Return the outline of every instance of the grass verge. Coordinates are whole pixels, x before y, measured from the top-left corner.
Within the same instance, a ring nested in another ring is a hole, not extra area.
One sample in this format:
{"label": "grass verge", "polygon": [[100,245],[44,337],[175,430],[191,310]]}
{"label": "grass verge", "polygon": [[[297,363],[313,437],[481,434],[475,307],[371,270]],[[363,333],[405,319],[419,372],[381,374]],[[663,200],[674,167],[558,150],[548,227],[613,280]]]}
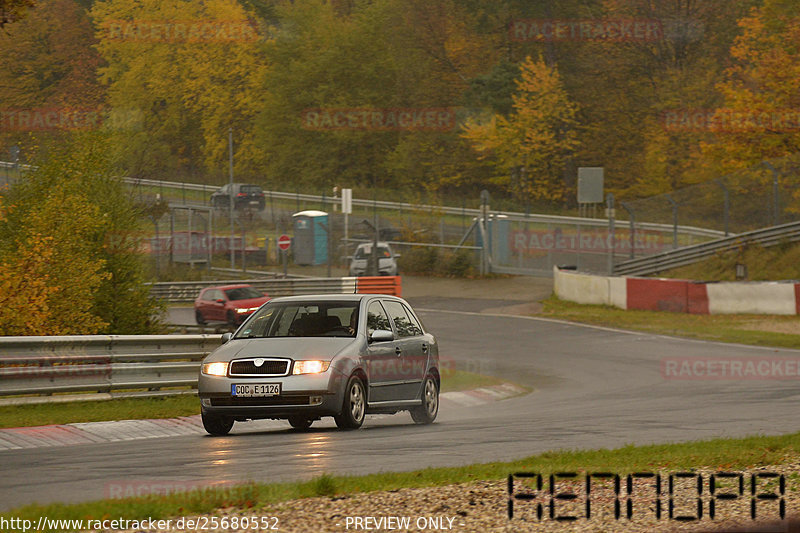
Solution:
{"label": "grass verge", "polygon": [[723,342],[800,349],[800,334],[788,333],[783,331],[800,330],[800,318],[791,316],[741,315],[699,315],[653,311],[624,310],[609,306],[576,304],[551,297],[543,301],[543,309],[539,316],[589,324],[660,334]]}
{"label": "grass verge", "polygon": [[[84,422],[116,420],[170,418],[197,415],[200,411],[197,396],[192,394],[177,396],[168,396],[156,398],[127,398],[91,401],[79,401],[47,404],[0,406],[0,428],[25,427]],[[464,371],[456,371],[443,378],[442,392],[460,391],[501,384],[503,380],[497,378]]]}
{"label": "grass verge", "polygon": [[[550,452],[511,462],[497,462],[450,468],[431,468],[412,472],[375,474],[363,476],[335,476],[327,475],[305,482],[241,485],[222,488],[211,488],[182,493],[131,498],[110,499],[79,504],[28,505],[3,513],[0,517],[36,520],[41,516],[57,519],[98,519],[108,517],[138,519],[143,517],[162,518],[210,513],[218,509],[252,510],[289,500],[319,496],[330,496],[409,488],[432,487],[488,480],[502,480],[512,472],[525,471],[546,474],[557,472],[587,472],[610,471],[621,475],[638,471],[679,472],[703,467],[719,470],[777,466],[796,458],[800,452],[800,432],[784,436],[720,439],[689,443],[625,447],[613,450]],[[791,474],[787,480],[791,486],[797,486],[800,474]]]}

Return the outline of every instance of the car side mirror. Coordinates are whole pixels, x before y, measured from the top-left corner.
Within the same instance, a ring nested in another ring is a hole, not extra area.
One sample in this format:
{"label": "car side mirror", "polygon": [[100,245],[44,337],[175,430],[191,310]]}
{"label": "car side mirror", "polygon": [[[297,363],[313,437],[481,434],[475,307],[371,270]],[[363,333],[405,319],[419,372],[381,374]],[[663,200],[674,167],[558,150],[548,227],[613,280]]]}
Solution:
{"label": "car side mirror", "polygon": [[394,336],[392,332],[387,330],[375,330],[369,337],[370,342],[386,342],[394,340]]}
{"label": "car side mirror", "polygon": [[223,304],[224,306],[225,301],[224,299],[220,298],[216,300],[216,303]]}
{"label": "car side mirror", "polygon": [[224,344],[231,340],[233,336],[234,335],[230,332],[225,332],[227,333],[222,334],[221,339],[222,340],[222,344]]}

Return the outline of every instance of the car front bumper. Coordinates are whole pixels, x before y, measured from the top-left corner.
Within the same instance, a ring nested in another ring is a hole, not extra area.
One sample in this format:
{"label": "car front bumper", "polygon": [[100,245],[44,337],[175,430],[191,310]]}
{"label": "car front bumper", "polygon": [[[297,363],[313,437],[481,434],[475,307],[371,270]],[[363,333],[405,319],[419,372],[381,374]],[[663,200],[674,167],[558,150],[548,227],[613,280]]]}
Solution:
{"label": "car front bumper", "polygon": [[[312,418],[337,415],[341,411],[346,383],[344,376],[334,370],[330,369],[324,373],[292,376],[254,378],[250,377],[220,377],[201,374],[199,378],[198,387],[202,408],[206,412],[238,418],[258,419],[267,418],[286,418],[290,416],[305,416]],[[232,387],[236,384],[250,384],[253,383],[281,383],[281,395],[259,398],[240,398],[232,395]]]}

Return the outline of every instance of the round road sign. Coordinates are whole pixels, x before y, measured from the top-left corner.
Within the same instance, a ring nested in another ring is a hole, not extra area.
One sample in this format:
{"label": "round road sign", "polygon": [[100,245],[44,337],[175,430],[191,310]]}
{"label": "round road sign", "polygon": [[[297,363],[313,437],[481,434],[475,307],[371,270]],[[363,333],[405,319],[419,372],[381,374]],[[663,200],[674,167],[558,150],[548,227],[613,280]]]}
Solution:
{"label": "round road sign", "polygon": [[284,251],[288,250],[291,244],[291,240],[289,236],[287,235],[281,235],[278,239],[277,244],[280,249]]}

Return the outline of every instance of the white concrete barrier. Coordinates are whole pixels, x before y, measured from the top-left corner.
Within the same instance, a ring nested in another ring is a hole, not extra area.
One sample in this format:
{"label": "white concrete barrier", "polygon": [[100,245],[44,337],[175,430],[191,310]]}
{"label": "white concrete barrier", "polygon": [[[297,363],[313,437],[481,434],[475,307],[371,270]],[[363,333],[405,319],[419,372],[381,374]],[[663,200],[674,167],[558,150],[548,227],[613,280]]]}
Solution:
{"label": "white concrete barrier", "polygon": [[795,296],[795,284],[784,282],[724,282],[707,284],[710,314],[756,314],[795,315],[797,306]]}
{"label": "white concrete barrier", "polygon": [[[591,275],[561,270],[556,267],[554,269],[554,289],[557,296],[561,299],[583,304],[610,305],[610,297],[609,278],[602,276]],[[618,289],[615,285],[615,294],[618,298]]]}
{"label": "white concrete barrier", "polygon": [[[753,314],[776,315],[800,315],[800,286],[794,282],[724,282],[718,283],[688,282],[684,280],[618,277],[586,274],[554,268],[554,286],[556,296],[561,299],[582,304],[608,305],[623,309],[641,309],[662,310],[667,309],[698,314]],[[675,304],[671,306],[662,306],[664,302]]]}

